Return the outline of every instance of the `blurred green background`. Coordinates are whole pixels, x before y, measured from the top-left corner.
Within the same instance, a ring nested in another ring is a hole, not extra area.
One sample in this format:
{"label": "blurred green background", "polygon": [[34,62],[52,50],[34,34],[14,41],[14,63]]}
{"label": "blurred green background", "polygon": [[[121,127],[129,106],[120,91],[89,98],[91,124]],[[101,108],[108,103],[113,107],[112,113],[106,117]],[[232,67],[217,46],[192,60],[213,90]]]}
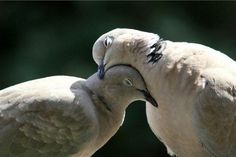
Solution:
{"label": "blurred green background", "polygon": [[[0,2],[0,50],[1,54],[0,61],[0,89],[25,81],[53,75],[71,75],[86,78],[96,71],[97,67],[92,58],[91,52],[93,43],[102,34],[114,28],[132,28],[159,34],[162,38],[175,41],[184,41],[200,43],[214,48],[223,52],[236,59],[236,2],[79,2],[72,1],[68,2]],[[127,110],[125,121],[123,125],[115,136],[101,149],[92,157],[126,157],[131,156],[142,157],[146,156],[151,157],[167,157],[166,149],[157,139],[151,131],[146,121],[145,110],[145,105],[141,102],[135,102]]]}

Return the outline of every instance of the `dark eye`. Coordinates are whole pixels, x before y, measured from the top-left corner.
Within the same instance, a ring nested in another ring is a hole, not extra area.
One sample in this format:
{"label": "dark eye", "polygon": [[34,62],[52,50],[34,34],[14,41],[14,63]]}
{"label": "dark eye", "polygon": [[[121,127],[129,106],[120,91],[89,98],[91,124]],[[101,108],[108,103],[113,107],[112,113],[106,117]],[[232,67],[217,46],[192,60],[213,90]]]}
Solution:
{"label": "dark eye", "polygon": [[133,86],[133,84],[131,80],[127,78],[126,77],[123,81],[123,84],[126,86],[130,86],[128,87]]}
{"label": "dark eye", "polygon": [[106,48],[110,47],[113,41],[113,38],[108,36],[104,39],[103,43]]}

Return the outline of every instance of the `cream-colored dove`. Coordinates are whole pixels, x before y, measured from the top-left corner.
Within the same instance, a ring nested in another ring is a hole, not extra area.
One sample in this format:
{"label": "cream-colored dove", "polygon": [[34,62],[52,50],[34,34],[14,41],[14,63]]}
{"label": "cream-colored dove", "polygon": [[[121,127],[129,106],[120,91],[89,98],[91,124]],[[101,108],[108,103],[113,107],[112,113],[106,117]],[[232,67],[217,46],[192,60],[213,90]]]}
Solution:
{"label": "cream-colored dove", "polygon": [[77,157],[89,157],[109,140],[116,132],[122,124],[126,107],[132,102],[136,100],[149,100],[156,106],[155,102],[147,90],[142,77],[135,69],[124,66],[116,66],[109,69],[106,73],[104,80],[100,80],[95,73],[86,80],[80,78],[67,76],[56,76],[39,79],[23,83],[4,89],[0,91],[0,157],[66,157],[70,156]]}
{"label": "cream-colored dove", "polygon": [[99,66],[99,78],[103,78],[107,69],[112,66],[117,65],[128,65],[137,69],[142,75],[151,94],[158,103],[158,109],[147,104],[146,109],[148,122],[152,130],[155,134],[165,145],[170,155],[175,155],[181,157],[236,157],[236,63],[232,59],[220,52],[206,46],[198,44],[183,42],[175,42],[162,40],[158,35],[131,29],[115,29],[105,34],[98,38],[93,47],[93,57],[95,61]]}

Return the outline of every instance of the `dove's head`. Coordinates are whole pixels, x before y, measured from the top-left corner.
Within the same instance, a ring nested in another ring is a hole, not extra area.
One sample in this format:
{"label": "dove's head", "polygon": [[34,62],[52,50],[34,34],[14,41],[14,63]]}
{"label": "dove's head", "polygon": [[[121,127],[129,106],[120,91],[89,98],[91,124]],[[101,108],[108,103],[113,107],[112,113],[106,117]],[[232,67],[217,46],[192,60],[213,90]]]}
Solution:
{"label": "dove's head", "polygon": [[134,101],[139,100],[147,101],[151,103],[153,105],[157,107],[157,103],[153,97],[150,94],[146,87],[146,85],[142,77],[137,70],[128,66],[121,65],[117,65],[117,66],[110,67],[107,71],[105,77],[104,75],[104,79],[99,79],[96,74],[95,74],[88,78],[86,82],[88,87],[97,97],[102,102],[109,108],[120,108],[125,109],[128,105]]}
{"label": "dove's head", "polygon": [[161,52],[163,47],[160,37],[156,34],[141,31],[130,29],[115,29],[111,31],[104,34],[97,39],[93,46],[93,57],[94,61],[98,64],[98,75],[100,79],[103,79],[106,71],[109,67],[120,64],[125,65],[129,65],[135,67],[134,64],[141,64],[137,62],[149,63],[152,64],[158,61],[162,56]]}

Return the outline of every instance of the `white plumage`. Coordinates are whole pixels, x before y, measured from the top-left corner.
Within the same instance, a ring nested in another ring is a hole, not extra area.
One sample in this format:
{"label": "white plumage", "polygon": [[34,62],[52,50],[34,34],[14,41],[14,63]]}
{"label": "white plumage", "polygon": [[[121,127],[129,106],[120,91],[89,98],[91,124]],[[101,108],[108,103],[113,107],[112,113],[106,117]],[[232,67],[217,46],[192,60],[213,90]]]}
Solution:
{"label": "white plumage", "polygon": [[108,75],[102,80],[98,79],[97,74],[93,75],[86,80],[80,78],[67,76],[56,76],[39,79],[23,83],[4,89],[0,91],[0,157],[65,157],[69,156],[80,157],[89,157],[109,140],[116,132],[122,124],[126,107],[133,101],[146,99],[144,93],[148,93],[142,78],[136,70],[129,67],[121,66],[116,66],[107,71]]}
{"label": "white plumage", "polygon": [[[99,37],[95,43],[93,49],[93,56],[95,61],[99,66],[101,79],[105,75],[105,70],[110,67],[119,64],[126,64],[136,68],[140,72],[144,79],[150,92],[159,104],[158,109],[147,104],[146,109],[148,122],[152,130],[155,134],[167,147],[169,154],[181,157],[236,157],[236,63],[232,59],[220,52],[203,45],[183,42],[176,42],[161,40],[157,34],[150,33],[129,29],[115,29]],[[108,46],[104,46],[103,42],[108,38],[113,39]]]}

